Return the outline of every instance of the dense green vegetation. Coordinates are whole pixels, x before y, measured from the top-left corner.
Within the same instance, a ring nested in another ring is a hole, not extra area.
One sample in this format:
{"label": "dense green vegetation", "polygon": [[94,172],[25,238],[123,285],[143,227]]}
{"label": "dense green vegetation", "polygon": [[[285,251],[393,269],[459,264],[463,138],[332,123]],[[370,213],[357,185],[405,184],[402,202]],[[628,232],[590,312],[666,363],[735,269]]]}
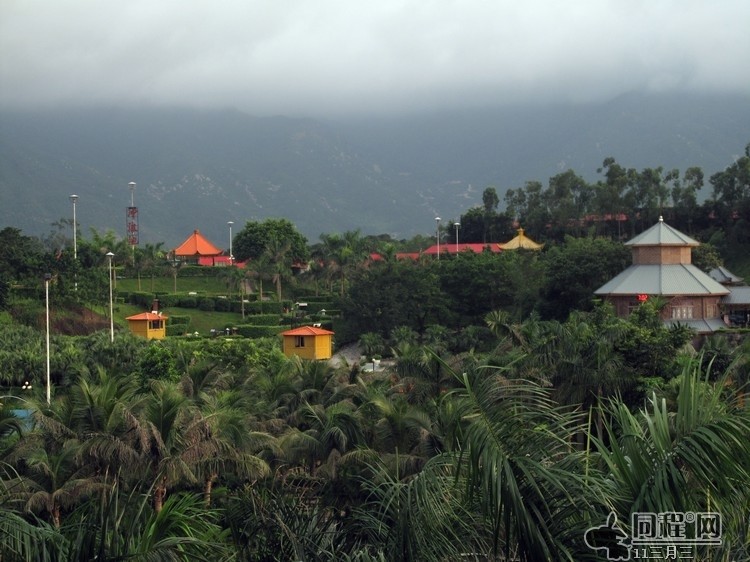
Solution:
{"label": "dense green vegetation", "polygon": [[[666,328],[659,319],[660,299],[650,299],[624,320],[591,297],[592,291],[630,262],[616,222],[545,218],[538,238],[547,243],[544,252],[465,253],[398,261],[395,254],[416,242],[349,233],[324,235],[310,248],[310,271],[292,274],[293,246],[272,236],[280,221],[252,225],[247,232],[266,231],[270,238],[246,268],[199,268],[171,261],[156,244],[132,250],[110,233],[79,237],[78,260],[72,258],[63,229],[41,242],[9,227],[0,231],[0,554],[2,560],[510,560],[601,560],[583,539],[587,529],[604,524],[612,511],[627,532],[632,512],[709,511],[722,513],[723,545],[696,549],[696,560],[740,560],[749,558],[750,406],[750,342],[740,330],[702,340],[699,354],[691,344],[694,334],[682,326]],[[706,268],[723,259],[742,265],[746,215],[721,215],[721,205],[742,210],[750,196],[750,155],[715,177],[714,222],[700,227],[693,216],[694,235],[712,240],[696,261]],[[307,362],[283,356],[277,337],[241,337],[312,320],[331,323],[339,345],[357,342],[366,362]],[[125,316],[147,308],[156,297],[181,329],[163,341],[138,340],[123,329]],[[461,218],[463,233],[493,238],[513,222],[497,210],[498,196],[488,187],[478,211]],[[568,176],[551,180],[552,192],[524,190],[515,210],[526,226],[542,208],[560,210],[550,197],[578,181]],[[49,356],[46,352],[43,273],[52,273],[49,287],[53,318]],[[109,251],[113,252],[115,318],[120,328],[109,341]],[[628,185],[630,175],[608,160],[606,185]],[[210,328],[238,327],[230,337],[207,337]],[[379,355],[386,359],[377,371],[369,361]],[[367,259],[377,249],[381,260]]]}

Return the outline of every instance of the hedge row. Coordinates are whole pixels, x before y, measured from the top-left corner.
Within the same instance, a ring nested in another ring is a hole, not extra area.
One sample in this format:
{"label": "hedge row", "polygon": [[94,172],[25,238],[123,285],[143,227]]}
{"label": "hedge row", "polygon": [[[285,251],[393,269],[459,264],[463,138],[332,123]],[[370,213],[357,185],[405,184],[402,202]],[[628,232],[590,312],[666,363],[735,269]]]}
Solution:
{"label": "hedge row", "polygon": [[[194,308],[204,311],[213,311],[241,313],[243,305],[238,299],[206,297],[208,296],[181,295],[134,291],[121,293],[121,297],[129,303],[149,310],[154,299],[158,297],[160,308],[176,307],[183,308]],[[244,302],[244,310],[246,314],[281,314],[282,310],[291,306],[290,302],[263,301]]]}
{"label": "hedge row", "polygon": [[283,326],[257,326],[244,324],[246,325],[240,325],[236,327],[236,332],[237,334],[247,338],[255,338],[272,337],[276,336],[287,328]]}

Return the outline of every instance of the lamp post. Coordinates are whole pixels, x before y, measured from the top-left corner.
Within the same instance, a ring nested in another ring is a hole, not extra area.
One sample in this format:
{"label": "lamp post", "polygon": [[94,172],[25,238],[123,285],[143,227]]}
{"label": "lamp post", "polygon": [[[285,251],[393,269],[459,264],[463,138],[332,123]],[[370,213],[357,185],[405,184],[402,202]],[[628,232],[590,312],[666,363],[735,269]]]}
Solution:
{"label": "lamp post", "polygon": [[48,406],[51,402],[51,388],[50,365],[50,325],[49,302],[49,285],[51,278],[51,274],[47,273],[44,275],[45,289],[45,298],[46,320],[46,398]]}
{"label": "lamp post", "polygon": [[113,303],[112,280],[112,259],[114,255],[111,251],[106,254],[108,261],[109,283],[109,305],[110,327],[110,338],[112,344],[114,340],[113,310]]}
{"label": "lamp post", "polygon": [[233,260],[232,239],[232,227],[234,223],[233,221],[228,221],[227,223],[229,227],[229,254],[230,266],[233,265]]}
{"label": "lamp post", "polygon": [[[128,185],[130,190],[131,196],[131,204],[130,208],[135,210],[134,199],[134,192],[136,188],[137,183],[131,181]],[[135,268],[135,244],[131,239],[132,257],[133,265]],[[132,233],[128,232],[128,236],[132,236]]]}
{"label": "lamp post", "polygon": [[459,239],[459,233],[460,223],[456,222],[454,224],[456,235],[456,254],[458,253],[459,247],[458,249]]}
{"label": "lamp post", "polygon": [[76,203],[78,198],[78,195],[73,194],[68,197],[72,201],[73,213],[73,232],[74,254],[74,259],[78,260],[77,259],[77,234],[76,211]]}
{"label": "lamp post", "polygon": [[[68,196],[72,203],[73,213],[73,234],[74,256],[74,262],[77,262],[77,233],[76,210],[76,204],[78,196],[74,194]],[[77,273],[75,273],[74,289],[77,291]]]}
{"label": "lamp post", "polygon": [[439,232],[440,228],[440,223],[441,219],[439,216],[435,218],[436,224],[436,231],[437,253],[437,258],[439,261],[440,257],[440,236]]}

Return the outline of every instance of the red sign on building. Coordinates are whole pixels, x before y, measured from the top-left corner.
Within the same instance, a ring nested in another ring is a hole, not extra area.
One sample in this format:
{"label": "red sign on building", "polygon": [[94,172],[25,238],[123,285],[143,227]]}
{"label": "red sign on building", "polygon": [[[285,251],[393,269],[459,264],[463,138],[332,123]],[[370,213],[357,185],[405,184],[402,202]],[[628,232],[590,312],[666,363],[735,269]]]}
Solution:
{"label": "red sign on building", "polygon": [[134,246],[138,245],[139,240],[138,231],[138,209],[134,206],[126,208],[126,236],[129,245]]}

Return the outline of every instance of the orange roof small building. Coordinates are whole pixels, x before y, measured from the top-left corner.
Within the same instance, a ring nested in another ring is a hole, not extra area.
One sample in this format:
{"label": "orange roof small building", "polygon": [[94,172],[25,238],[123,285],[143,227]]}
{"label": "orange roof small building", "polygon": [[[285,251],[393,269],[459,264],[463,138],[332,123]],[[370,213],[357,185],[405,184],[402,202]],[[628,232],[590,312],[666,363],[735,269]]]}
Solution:
{"label": "orange roof small building", "polygon": [[334,332],[320,328],[316,326],[303,326],[298,328],[292,329],[281,333],[283,340],[283,353],[288,357],[296,355],[303,359],[318,360],[326,360],[332,358],[333,340]]}
{"label": "orange roof small building", "polygon": [[176,258],[181,258],[186,261],[193,261],[197,263],[202,258],[206,257],[211,258],[215,258],[222,255],[223,251],[215,246],[209,241],[196,229],[183,243],[174,250],[174,254]]}
{"label": "orange roof small building", "polygon": [[503,244],[499,244],[501,249],[506,250],[526,249],[531,250],[541,250],[544,245],[537,243],[525,235],[523,228],[519,228],[517,236],[508,242]]}
{"label": "orange roof small building", "polygon": [[166,320],[168,317],[159,313],[151,312],[144,312],[126,318],[130,330],[134,335],[151,339],[164,339],[166,336]]}

